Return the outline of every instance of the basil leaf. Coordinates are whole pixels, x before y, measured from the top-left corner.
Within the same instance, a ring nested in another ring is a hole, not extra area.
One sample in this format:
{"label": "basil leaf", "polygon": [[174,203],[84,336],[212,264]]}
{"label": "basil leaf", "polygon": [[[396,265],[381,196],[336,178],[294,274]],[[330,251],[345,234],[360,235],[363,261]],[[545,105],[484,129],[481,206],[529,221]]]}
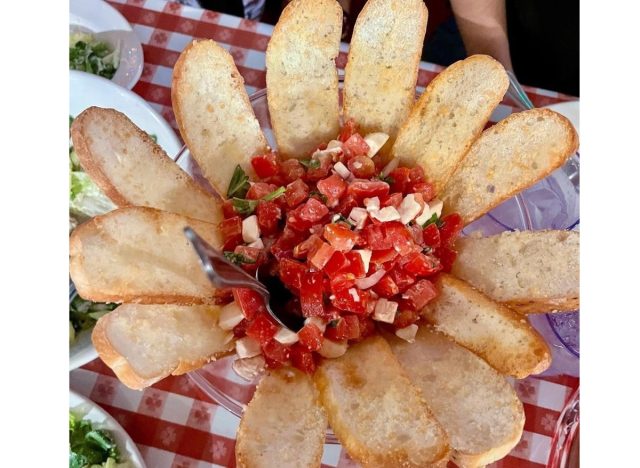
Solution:
{"label": "basil leaf", "polygon": [[437,214],[435,213],[421,226],[424,228],[425,228],[429,225],[435,223],[436,223],[439,227],[441,223],[440,222]]}
{"label": "basil leaf", "polygon": [[314,158],[305,160],[303,159],[299,160],[300,163],[308,169],[318,169],[320,166],[320,161],[317,159],[312,159]]}
{"label": "basil leaf", "polygon": [[252,259],[242,254],[231,252],[233,251],[224,251],[223,253],[226,258],[232,263],[237,265],[246,264],[256,264],[255,260]]}
{"label": "basil leaf", "polygon": [[384,176],[381,174],[379,174],[376,178],[391,185],[392,184],[394,183],[394,179],[390,176]]}
{"label": "basil leaf", "polygon": [[312,190],[311,192],[310,190],[309,196],[317,196],[322,202],[326,204],[328,200],[327,196],[326,196],[317,190]]}
{"label": "basil leaf", "polygon": [[257,206],[260,201],[270,201],[280,197],[286,192],[286,187],[279,187],[279,188],[258,200],[250,200],[234,197],[232,200],[233,206],[236,212],[242,215],[248,215],[254,212]]}
{"label": "basil leaf", "polygon": [[240,198],[244,198],[246,194],[250,187],[249,178],[243,170],[240,165],[237,165],[235,169],[231,180],[228,188],[227,195],[228,198],[236,197]]}

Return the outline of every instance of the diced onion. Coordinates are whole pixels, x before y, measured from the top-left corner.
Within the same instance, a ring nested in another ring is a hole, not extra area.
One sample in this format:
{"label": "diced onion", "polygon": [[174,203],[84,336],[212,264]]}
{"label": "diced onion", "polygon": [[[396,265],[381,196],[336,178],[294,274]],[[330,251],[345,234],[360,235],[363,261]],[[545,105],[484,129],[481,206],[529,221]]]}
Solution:
{"label": "diced onion", "polygon": [[258,355],[253,357],[237,359],[232,363],[232,369],[242,378],[249,381],[253,380],[265,369],[266,361],[262,355]]}
{"label": "diced onion", "polygon": [[222,307],[221,310],[218,323],[219,327],[224,330],[231,330],[237,325],[244,319],[244,315],[241,310],[237,303],[234,301]]}
{"label": "diced onion", "polygon": [[396,329],[395,335],[411,343],[415,342],[415,338],[418,328],[418,324],[412,324],[408,326],[397,330]]}
{"label": "diced onion", "polygon": [[339,342],[334,341],[324,338],[322,342],[322,345],[318,352],[323,357],[331,359],[339,357],[346,353],[347,347],[347,341]]}
{"label": "diced onion", "polygon": [[333,167],[335,171],[341,178],[345,179],[349,179],[352,175],[348,168],[341,162],[340,161],[335,164],[334,165]]}
{"label": "diced onion", "polygon": [[256,340],[250,337],[244,337],[236,341],[236,352],[240,358],[248,358],[259,355],[261,354],[261,350],[260,343]]}
{"label": "diced onion", "polygon": [[379,282],[386,273],[386,270],[380,269],[368,277],[355,280],[355,284],[360,290],[368,289],[372,287]]}
{"label": "diced onion", "polygon": [[379,298],[377,302],[374,310],[373,319],[377,321],[388,323],[394,323],[395,317],[398,307],[398,302],[390,301],[384,298]]}
{"label": "diced onion", "polygon": [[390,176],[388,175],[399,166],[399,158],[394,158],[382,169],[381,174],[384,177]]}

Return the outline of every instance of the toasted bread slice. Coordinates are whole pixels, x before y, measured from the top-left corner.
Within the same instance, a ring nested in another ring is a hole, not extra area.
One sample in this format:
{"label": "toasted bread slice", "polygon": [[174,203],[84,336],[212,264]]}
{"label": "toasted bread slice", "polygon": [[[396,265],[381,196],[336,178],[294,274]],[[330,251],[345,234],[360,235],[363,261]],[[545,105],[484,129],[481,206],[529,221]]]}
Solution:
{"label": "toasted bread slice", "polygon": [[577,310],[579,306],[579,251],[580,239],[578,231],[543,231],[505,232],[498,235],[483,238],[471,236],[458,239],[456,246],[459,253],[451,273],[464,280],[494,300],[502,303],[523,314]]}
{"label": "toasted bread slice", "polygon": [[250,158],[267,150],[267,142],[253,111],[244,86],[244,80],[238,71],[230,54],[211,40],[195,40],[184,49],[174,67],[172,86],[172,104],[181,135],[206,178],[221,196],[225,198],[234,169],[238,164],[248,173],[252,173]]}
{"label": "toasted bread slice", "polygon": [[522,378],[542,372],[548,368],[551,362],[551,354],[546,342],[524,317],[504,306],[493,301],[463,281],[449,275],[441,274],[437,282],[437,286],[440,292],[439,296],[424,309],[423,316],[435,329],[451,337],[459,344],[469,349],[484,359],[500,373],[518,378]]}
{"label": "toasted bread slice", "polygon": [[81,113],[74,121],[71,127],[71,135],[77,155],[83,168],[106,195],[119,206],[146,206],[180,214],[216,224],[222,220],[221,204],[212,196],[200,187],[191,177],[182,170],[148,134],[140,129],[125,115],[113,109],[90,107]]}
{"label": "toasted bread slice", "polygon": [[414,343],[409,343],[392,335],[387,336],[392,350],[413,383],[420,388],[428,405],[449,436],[453,451],[452,458],[459,467],[477,467],[486,465],[506,456],[521,438],[525,419],[523,407],[511,385],[494,369],[478,356],[441,334],[429,330],[427,326],[421,326],[418,331]]}
{"label": "toasted bread slice", "polygon": [[200,267],[198,256],[182,231],[185,226],[190,226],[211,245],[217,248],[221,246],[217,225],[146,207],[125,207],[91,219],[74,230],[70,238],[70,274],[80,296],[86,299],[101,302],[162,304],[166,302],[183,305],[216,303],[215,290]]}
{"label": "toasted bread slice", "polygon": [[444,214],[458,212],[467,224],[483,215],[504,201],[541,180],[563,164],[578,149],[578,136],[571,122],[562,115],[547,109],[533,109],[513,114],[485,131],[472,145],[463,161],[449,180],[441,195],[444,205]]}
{"label": "toasted bread slice", "polygon": [[406,120],[415,101],[415,90],[424,37],[426,32],[428,12],[423,0],[368,0],[358,17],[355,24],[345,71],[344,92],[344,115],[346,119],[354,119],[361,133],[378,132],[387,133],[390,137],[385,147],[389,149],[401,126]]}
{"label": "toasted bread slice", "polygon": [[233,352],[234,348],[233,333],[221,329],[217,326],[220,310],[218,306],[193,306],[125,304],[99,319],[92,333],[92,342],[101,359],[112,369],[122,383],[133,389],[142,389],[170,375],[178,375],[200,368],[208,362]]}
{"label": "toasted bread slice", "polygon": [[261,379],[252,398],[242,416],[238,430],[236,446],[236,462],[239,467],[248,468],[287,468],[320,467],[327,425],[327,416],[320,403],[318,392],[310,376],[292,368],[285,368],[270,372]]}
{"label": "toasted bread slice", "polygon": [[475,55],[451,65],[432,80],[413,108],[409,117],[400,130],[392,150],[392,155],[399,158],[404,166],[419,165],[423,167],[427,179],[439,193],[462,160],[472,143],[482,131],[492,112],[502,99],[509,85],[509,81],[503,66],[491,57],[484,55]]}
{"label": "toasted bread slice", "polygon": [[446,433],[431,413],[419,391],[409,380],[384,339],[377,335],[351,347],[344,355],[338,358],[324,360],[317,369],[314,377],[320,392],[322,403],[328,414],[330,426],[351,457],[366,467],[417,467],[446,465],[449,453],[449,443]]}
{"label": "toasted bread slice", "polygon": [[306,157],[321,144],[335,138],[339,131],[339,105],[338,76],[334,61],[339,52],[342,24],[342,9],[336,0],[294,0],[285,7],[275,27],[266,52],[266,77],[269,113],[279,153],[284,157]]}

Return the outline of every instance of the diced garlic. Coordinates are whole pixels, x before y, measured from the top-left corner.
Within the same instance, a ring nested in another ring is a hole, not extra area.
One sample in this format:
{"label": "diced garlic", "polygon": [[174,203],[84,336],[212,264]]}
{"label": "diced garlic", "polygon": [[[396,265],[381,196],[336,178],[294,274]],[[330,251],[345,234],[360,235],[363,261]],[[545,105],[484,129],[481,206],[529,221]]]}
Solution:
{"label": "diced garlic", "polygon": [[338,342],[323,338],[322,345],[318,352],[323,357],[331,359],[341,357],[346,351],[348,346],[346,341]]}
{"label": "diced garlic", "polygon": [[418,328],[418,324],[412,324],[408,326],[397,330],[396,330],[395,334],[400,338],[407,341],[411,343],[415,342],[415,338]]}
{"label": "diced garlic", "polygon": [[367,155],[369,157],[373,157],[382,148],[389,138],[388,134],[381,132],[376,132],[368,134],[364,138],[365,142],[368,144],[369,148]]}
{"label": "diced garlic", "polygon": [[240,358],[248,358],[259,355],[261,354],[261,350],[260,343],[256,340],[250,337],[246,336],[236,341],[236,352]]}
{"label": "diced garlic", "polygon": [[266,362],[262,355],[258,355],[250,358],[236,359],[232,364],[232,368],[238,376],[248,381],[252,381],[265,370]]}
{"label": "diced garlic", "polygon": [[380,269],[368,277],[364,278],[356,279],[355,284],[360,290],[368,289],[372,287],[379,282],[386,273],[386,270]]}
{"label": "diced garlic", "polygon": [[397,211],[400,213],[400,219],[402,223],[406,225],[416,217],[420,213],[422,206],[415,199],[414,194],[407,194],[404,198]]}
{"label": "diced garlic", "polygon": [[387,222],[399,220],[401,219],[400,214],[396,208],[392,206],[388,206],[376,211],[370,212],[370,216],[382,222]]}
{"label": "diced garlic", "polygon": [[349,222],[350,222],[354,225],[355,229],[361,229],[363,228],[368,217],[368,213],[366,209],[359,207],[354,207],[351,211],[348,217]]}
{"label": "diced garlic", "polygon": [[305,325],[310,324],[312,324],[319,328],[322,333],[324,333],[326,329],[327,323],[326,321],[318,317],[309,317],[304,321]]}
{"label": "diced garlic", "polygon": [[432,215],[435,214],[439,217],[440,217],[442,212],[443,206],[443,201],[439,199],[434,199],[429,202],[429,207]]}
{"label": "diced garlic", "polygon": [[283,327],[281,327],[275,335],[274,338],[277,341],[282,344],[292,344],[298,341],[299,338],[297,333]]}
{"label": "diced garlic", "polygon": [[257,241],[260,237],[260,232],[257,217],[256,215],[252,215],[243,220],[242,225],[242,234],[244,242],[251,243]]}
{"label": "diced garlic", "polygon": [[384,298],[380,298],[376,303],[373,316],[374,320],[383,322],[388,323],[393,323],[396,313],[398,306],[398,302],[390,301]]}
{"label": "diced garlic", "polygon": [[249,244],[248,247],[262,249],[264,248],[264,244],[261,238],[258,238],[257,240]]}
{"label": "diced garlic", "polygon": [[333,167],[335,171],[341,178],[346,179],[347,179],[352,175],[348,168],[341,162],[340,161],[336,163],[335,163]]}
{"label": "diced garlic", "polygon": [[237,303],[234,301],[222,307],[221,310],[218,323],[219,327],[224,330],[231,330],[245,318],[240,308]]}
{"label": "diced garlic", "polygon": [[373,197],[371,198],[365,198],[364,200],[364,204],[368,212],[377,211],[380,209],[380,201],[378,197]]}
{"label": "diced garlic", "polygon": [[357,250],[352,250],[357,253],[361,256],[364,266],[364,271],[366,272],[369,270],[370,260],[372,256],[372,251],[368,249],[361,249]]}

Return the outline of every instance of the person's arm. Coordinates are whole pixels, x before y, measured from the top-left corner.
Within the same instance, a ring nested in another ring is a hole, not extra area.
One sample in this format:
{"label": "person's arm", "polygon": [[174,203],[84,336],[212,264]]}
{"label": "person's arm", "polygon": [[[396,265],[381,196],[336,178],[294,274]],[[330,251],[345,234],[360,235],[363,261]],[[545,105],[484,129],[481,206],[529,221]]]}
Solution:
{"label": "person's arm", "polygon": [[451,0],[452,9],[468,55],[479,54],[487,54],[500,61],[507,70],[512,70],[506,22],[505,0]]}

